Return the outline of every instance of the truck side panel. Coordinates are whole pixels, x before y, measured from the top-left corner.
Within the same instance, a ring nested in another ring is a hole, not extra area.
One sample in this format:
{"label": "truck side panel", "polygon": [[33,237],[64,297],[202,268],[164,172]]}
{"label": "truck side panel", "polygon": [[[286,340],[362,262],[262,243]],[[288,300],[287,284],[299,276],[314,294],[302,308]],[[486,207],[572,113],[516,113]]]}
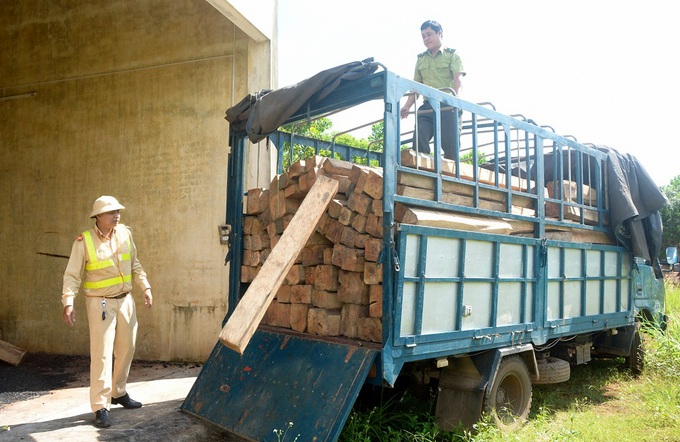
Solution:
{"label": "truck side panel", "polygon": [[559,328],[559,323],[567,319],[582,318],[586,321],[592,321],[594,316],[626,312],[630,311],[631,287],[631,255],[621,248],[589,245],[560,246],[556,244],[548,247],[548,268],[547,275],[548,281],[546,318],[550,327]]}
{"label": "truck side panel", "polygon": [[395,288],[395,319],[392,325],[392,340],[389,346],[391,364],[386,364],[386,380],[390,382],[403,363],[428,357],[433,358],[527,343],[541,346],[551,339],[623,326],[632,323],[631,294],[631,255],[622,247],[549,241],[526,238],[406,225],[401,225],[398,242],[400,266]]}
{"label": "truck side panel", "polygon": [[406,344],[412,341],[411,336],[435,335],[455,331],[478,330],[495,327],[523,325],[518,331],[525,332],[527,324],[531,329],[536,315],[533,308],[535,279],[533,264],[536,247],[536,240],[524,239],[510,242],[510,238],[498,235],[481,235],[468,232],[438,230],[423,228],[417,230],[404,228],[401,244],[405,247],[402,254],[404,271],[398,276],[398,312],[396,344]]}

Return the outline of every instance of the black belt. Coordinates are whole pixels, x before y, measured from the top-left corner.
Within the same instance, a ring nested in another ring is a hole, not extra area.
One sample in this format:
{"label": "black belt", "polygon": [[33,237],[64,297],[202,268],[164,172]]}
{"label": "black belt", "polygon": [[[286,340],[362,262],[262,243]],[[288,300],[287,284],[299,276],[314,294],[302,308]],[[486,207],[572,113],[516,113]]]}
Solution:
{"label": "black belt", "polygon": [[109,298],[115,299],[119,299],[123,298],[129,294],[129,292],[127,292],[114,296],[113,296]]}

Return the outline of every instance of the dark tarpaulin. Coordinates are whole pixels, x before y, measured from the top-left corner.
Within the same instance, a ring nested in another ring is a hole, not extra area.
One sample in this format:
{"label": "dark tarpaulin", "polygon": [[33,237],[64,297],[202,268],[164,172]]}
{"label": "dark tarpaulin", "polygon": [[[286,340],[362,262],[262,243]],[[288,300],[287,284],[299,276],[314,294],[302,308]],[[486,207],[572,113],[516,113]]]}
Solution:
{"label": "dark tarpaulin", "polygon": [[263,90],[256,94],[250,94],[234,106],[228,109],[225,117],[236,131],[245,130],[250,141],[254,143],[266,138],[269,134],[277,130],[286,120],[303,106],[308,100],[313,103],[322,99],[335,89],[344,80],[354,80],[376,72],[379,65],[373,62],[373,58],[362,61],[356,61],[325,70],[311,77],[296,84],[273,91],[269,90]]}
{"label": "dark tarpaulin", "polygon": [[662,232],[662,224],[659,210],[668,202],[666,197],[647,172],[634,156],[627,154],[622,154],[611,148],[604,146],[598,146],[599,150],[608,154],[607,168],[606,173],[611,225],[618,240],[631,251],[635,256],[643,258],[651,264],[660,275],[660,267],[658,256],[661,248]]}

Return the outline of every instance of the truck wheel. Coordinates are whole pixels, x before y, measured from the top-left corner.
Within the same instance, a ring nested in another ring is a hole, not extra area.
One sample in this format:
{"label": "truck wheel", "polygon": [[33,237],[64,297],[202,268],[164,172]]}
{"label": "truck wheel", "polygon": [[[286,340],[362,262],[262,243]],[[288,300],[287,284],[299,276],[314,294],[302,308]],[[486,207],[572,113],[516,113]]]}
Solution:
{"label": "truck wheel", "polygon": [[637,375],[641,374],[644,367],[644,348],[640,334],[639,330],[636,330],[633,338],[633,342],[631,348],[631,352],[629,356],[625,358],[626,366],[631,370],[633,374]]}
{"label": "truck wheel", "polygon": [[541,385],[559,383],[568,381],[570,378],[570,365],[567,361],[553,357],[546,357],[537,361],[537,365],[539,373],[539,379],[533,382],[536,385]]}
{"label": "truck wheel", "polygon": [[484,408],[493,418],[497,426],[504,431],[511,430],[520,426],[525,422],[529,414],[532,398],[532,386],[530,376],[526,365],[520,356],[510,356],[502,359],[499,368],[492,385]]}

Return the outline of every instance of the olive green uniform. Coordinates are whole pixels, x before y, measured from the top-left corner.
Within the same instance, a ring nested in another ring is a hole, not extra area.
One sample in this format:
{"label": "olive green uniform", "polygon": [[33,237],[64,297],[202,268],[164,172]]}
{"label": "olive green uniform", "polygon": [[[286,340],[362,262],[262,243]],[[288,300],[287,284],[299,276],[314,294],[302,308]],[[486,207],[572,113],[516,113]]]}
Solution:
{"label": "olive green uniform", "polygon": [[418,82],[437,89],[449,88],[453,89],[453,80],[455,72],[465,75],[460,57],[455,53],[455,49],[445,48],[439,50],[434,56],[427,51],[418,55],[418,59],[415,67],[414,80]]}
{"label": "olive green uniform", "polygon": [[[419,54],[415,67],[414,80],[447,93],[455,95],[454,87],[454,74],[465,75],[461,59],[454,49],[443,48],[433,55],[428,51]],[[418,151],[430,154],[429,142],[434,137],[434,116],[431,105],[425,100],[424,104],[419,107],[418,112],[417,133]],[[453,110],[441,111],[441,145],[446,158],[455,159],[455,154],[454,134],[455,118]]]}

